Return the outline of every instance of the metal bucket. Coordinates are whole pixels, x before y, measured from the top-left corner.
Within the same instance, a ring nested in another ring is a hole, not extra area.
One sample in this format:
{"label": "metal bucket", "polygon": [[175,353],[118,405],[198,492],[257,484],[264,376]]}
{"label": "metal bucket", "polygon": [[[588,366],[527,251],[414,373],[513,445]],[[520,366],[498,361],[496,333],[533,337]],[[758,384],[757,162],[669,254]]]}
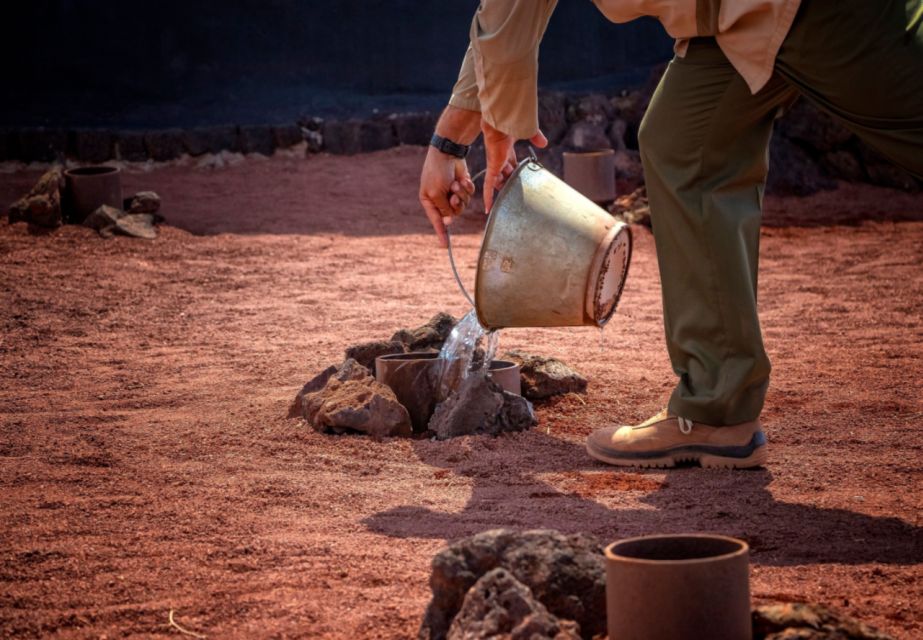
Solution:
{"label": "metal bucket", "polygon": [[628,539],[613,543],[606,548],[606,591],[608,636],[620,640],[750,640],[752,636],[749,584],[749,549],[746,543],[737,539],[717,535],[687,534],[683,535],[655,535]]}
{"label": "metal bucket", "polygon": [[631,256],[631,236],[629,228],[547,170],[532,157],[520,163],[495,199],[483,237],[477,268],[474,304],[481,325],[486,328],[560,326],[603,326],[614,313],[623,288]]}

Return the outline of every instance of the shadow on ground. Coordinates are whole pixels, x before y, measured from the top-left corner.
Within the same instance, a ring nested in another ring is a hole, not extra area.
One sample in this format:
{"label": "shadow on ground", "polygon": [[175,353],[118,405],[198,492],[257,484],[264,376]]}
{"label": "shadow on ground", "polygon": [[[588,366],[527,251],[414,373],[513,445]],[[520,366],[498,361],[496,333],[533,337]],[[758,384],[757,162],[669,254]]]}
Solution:
{"label": "shadow on ground", "polygon": [[[535,432],[521,438],[474,443],[474,447],[495,445],[494,458],[508,457],[508,465],[498,466],[489,460],[472,465],[462,461],[470,452],[462,441],[415,443],[414,449],[422,462],[450,470],[471,480],[470,498],[459,512],[441,512],[415,506],[402,506],[372,515],[363,521],[370,530],[393,537],[453,539],[497,527],[550,528],[569,533],[588,532],[605,541],[633,535],[698,531],[720,533],[742,537],[750,542],[754,563],[779,566],[819,563],[858,564],[870,563],[911,564],[919,562],[923,541],[923,530],[898,518],[873,516],[841,509],[827,508],[776,500],[769,489],[774,477],[770,470],[734,471],[704,470],[694,467],[671,470],[661,483],[662,472],[618,471],[587,458],[582,445]],[[636,486],[635,496],[646,488],[658,487],[637,499],[644,507],[608,508],[582,490],[559,489],[552,484],[559,478],[582,478],[594,478],[593,491],[602,500]],[[524,447],[536,447],[541,453],[523,460]],[[607,489],[606,474],[612,481]]]}

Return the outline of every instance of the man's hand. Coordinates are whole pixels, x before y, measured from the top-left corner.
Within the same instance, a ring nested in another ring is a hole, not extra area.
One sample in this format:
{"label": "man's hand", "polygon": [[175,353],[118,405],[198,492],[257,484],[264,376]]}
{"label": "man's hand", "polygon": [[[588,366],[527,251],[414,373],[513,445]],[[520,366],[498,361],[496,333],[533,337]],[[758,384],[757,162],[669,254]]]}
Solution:
{"label": "man's hand", "polygon": [[426,214],[438,236],[441,246],[446,247],[448,242],[445,226],[452,216],[461,214],[470,201],[475,189],[464,160],[443,153],[431,146],[428,150],[421,175],[419,197]]}
{"label": "man's hand", "polygon": [[[443,153],[430,145],[421,174],[419,199],[427,216],[438,236],[441,246],[446,247],[448,242],[445,224],[451,220],[451,216],[461,214],[474,192],[474,185],[470,177],[465,160]],[[479,132],[481,116],[480,112],[458,108],[450,105],[442,113],[436,126],[436,134],[461,144],[469,145],[475,140]]]}
{"label": "man's hand", "polygon": [[[506,180],[512,173],[517,165],[517,160],[514,148],[515,139],[511,136],[496,129],[482,119],[481,124],[484,140],[487,164],[483,192],[485,208],[485,214],[489,213],[493,203],[494,192],[502,188]],[[535,147],[543,148],[547,146],[548,142],[543,132],[539,131],[528,140]]]}

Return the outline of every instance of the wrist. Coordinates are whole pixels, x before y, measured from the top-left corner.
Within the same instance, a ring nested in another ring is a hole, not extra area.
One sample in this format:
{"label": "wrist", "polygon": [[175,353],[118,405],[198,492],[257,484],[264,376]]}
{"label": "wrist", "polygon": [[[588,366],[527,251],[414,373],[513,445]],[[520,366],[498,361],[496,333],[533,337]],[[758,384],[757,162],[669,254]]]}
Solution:
{"label": "wrist", "polygon": [[449,105],[442,113],[436,125],[435,132],[438,136],[445,138],[459,144],[470,146],[476,139],[480,132],[481,126],[481,113]]}

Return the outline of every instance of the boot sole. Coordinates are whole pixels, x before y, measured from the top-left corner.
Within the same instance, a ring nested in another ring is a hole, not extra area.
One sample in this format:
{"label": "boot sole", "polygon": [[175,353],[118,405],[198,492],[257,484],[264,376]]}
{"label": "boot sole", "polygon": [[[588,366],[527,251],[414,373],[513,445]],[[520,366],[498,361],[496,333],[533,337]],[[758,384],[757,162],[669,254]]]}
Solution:
{"label": "boot sole", "polygon": [[698,452],[680,449],[671,452],[667,450],[662,456],[650,457],[621,457],[616,454],[595,449],[588,442],[586,448],[588,455],[595,459],[608,464],[618,466],[648,468],[674,468],[678,463],[691,462],[696,462],[704,468],[746,469],[765,465],[768,458],[768,451],[766,443],[759,445],[748,455],[744,457],[726,456],[711,452]]}

